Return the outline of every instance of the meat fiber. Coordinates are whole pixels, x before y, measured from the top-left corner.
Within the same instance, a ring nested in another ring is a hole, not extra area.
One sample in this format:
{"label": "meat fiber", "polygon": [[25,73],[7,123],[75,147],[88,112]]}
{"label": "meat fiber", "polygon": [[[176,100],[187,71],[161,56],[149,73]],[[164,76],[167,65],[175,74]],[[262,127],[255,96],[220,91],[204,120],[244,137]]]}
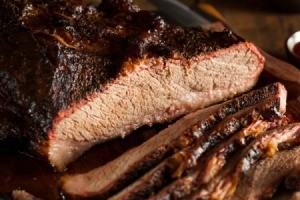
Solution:
{"label": "meat fiber", "polygon": [[300,145],[300,124],[292,124],[267,131],[260,135],[253,141],[242,150],[238,155],[234,156],[222,172],[217,175],[211,182],[201,189],[197,188],[199,191],[194,194],[190,199],[213,199],[217,198],[221,199],[232,196],[234,193],[241,177],[245,172],[249,170],[251,166],[261,159],[273,156],[280,149],[280,145],[291,146],[286,144]]}
{"label": "meat fiber", "polygon": [[272,157],[261,161],[247,172],[244,175],[237,187],[236,191],[231,199],[264,199],[272,197],[278,185],[283,182],[285,177],[287,176],[295,170],[300,170],[300,146],[293,149],[280,152]]}
{"label": "meat fiber", "polygon": [[218,102],[249,90],[254,86],[263,67],[264,59],[253,44],[246,42],[230,31],[214,32],[197,28],[184,29],[168,25],[162,18],[151,12],[142,11],[129,0],[103,0],[99,7],[84,4],[77,1],[1,0],[0,5],[0,104],[1,116],[8,116],[0,120],[0,143],[4,145],[8,141],[20,141],[28,143],[31,149],[46,157],[56,168],[61,169],[95,144],[119,137],[123,137],[143,125],[166,122],[183,115]]}
{"label": "meat fiber", "polygon": [[14,200],[43,200],[41,199],[36,197],[25,191],[21,190],[15,190],[12,192],[12,196]]}
{"label": "meat fiber", "polygon": [[295,166],[295,169],[294,169],[289,173],[285,179],[284,184],[285,188],[289,190],[300,191],[300,167],[296,168]]}
{"label": "meat fiber", "polygon": [[[196,177],[198,176],[199,168],[203,163],[199,158],[213,147],[219,144],[224,140],[240,130],[241,129],[248,126],[255,127],[255,125],[251,125],[251,123],[255,123],[258,119],[265,120],[264,128],[261,131],[268,129],[270,127],[279,125],[273,120],[276,118],[280,119],[285,111],[285,100],[286,96],[281,94],[266,100],[258,104],[242,110],[228,117],[215,127],[210,132],[204,133],[200,139],[181,151],[178,152],[170,158],[163,162],[125,189],[111,198],[114,199],[141,199],[148,198],[151,194],[155,193],[175,179],[176,181],[171,184],[166,191],[162,192],[168,196],[168,198],[162,197],[159,193],[159,197],[155,197],[154,199],[178,199],[194,190],[193,187],[194,183],[197,185],[203,183]],[[187,191],[180,191],[183,187]],[[239,146],[245,146],[241,142]],[[256,132],[261,132],[258,128]],[[176,196],[180,193],[180,197]]]}
{"label": "meat fiber", "polygon": [[[256,90],[227,102],[204,109],[188,115],[182,118],[169,127],[141,145],[125,153],[116,159],[103,166],[93,170],[85,174],[73,175],[65,176],[62,180],[63,188],[68,195],[83,196],[92,196],[97,195],[97,198],[105,198],[118,191],[128,184],[159,163],[171,154],[187,147],[193,144],[209,131],[213,129],[219,129],[218,133],[222,132],[222,125],[229,124],[233,121],[238,121],[248,115],[258,115],[251,112],[255,109],[269,119],[275,111],[277,115],[285,112],[286,92],[284,86],[279,83],[274,83],[263,88]],[[251,123],[249,118],[249,122],[244,121],[245,125]],[[235,131],[227,129],[227,133]],[[161,177],[156,176],[159,181]],[[234,127],[238,127],[233,123]],[[153,176],[148,179],[149,180],[155,176]]]}

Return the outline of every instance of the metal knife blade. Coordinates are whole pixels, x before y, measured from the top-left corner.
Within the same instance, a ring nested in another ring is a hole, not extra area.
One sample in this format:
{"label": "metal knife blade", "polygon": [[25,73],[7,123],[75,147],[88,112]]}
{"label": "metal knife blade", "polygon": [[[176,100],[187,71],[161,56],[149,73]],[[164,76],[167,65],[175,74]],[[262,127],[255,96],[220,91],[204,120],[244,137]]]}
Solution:
{"label": "metal knife blade", "polygon": [[204,17],[199,15],[196,13],[186,5],[182,3],[177,0],[149,0],[152,4],[158,8],[160,12],[164,14],[167,18],[169,18],[174,21],[179,25],[185,27],[198,27],[204,24],[210,23],[211,21]]}

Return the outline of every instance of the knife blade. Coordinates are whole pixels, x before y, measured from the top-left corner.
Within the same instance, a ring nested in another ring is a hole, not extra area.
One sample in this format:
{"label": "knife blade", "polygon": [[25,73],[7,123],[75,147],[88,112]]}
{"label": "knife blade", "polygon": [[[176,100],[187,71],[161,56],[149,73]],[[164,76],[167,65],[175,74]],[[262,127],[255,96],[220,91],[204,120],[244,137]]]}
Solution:
{"label": "knife blade", "polygon": [[149,0],[153,5],[157,7],[159,11],[163,13],[167,18],[169,18],[175,22],[179,25],[183,27],[198,27],[200,26],[211,22],[209,19],[202,16],[193,11],[193,10],[186,5],[177,0]]}

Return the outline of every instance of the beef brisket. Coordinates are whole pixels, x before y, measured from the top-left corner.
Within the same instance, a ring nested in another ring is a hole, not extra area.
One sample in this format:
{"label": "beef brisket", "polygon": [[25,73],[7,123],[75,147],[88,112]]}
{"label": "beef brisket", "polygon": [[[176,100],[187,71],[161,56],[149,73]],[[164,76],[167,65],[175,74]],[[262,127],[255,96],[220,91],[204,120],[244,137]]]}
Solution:
{"label": "beef brisket", "polygon": [[197,167],[194,167],[194,172],[190,175],[180,179],[174,182],[170,185],[166,187],[151,199],[178,199],[183,198],[187,196],[198,187],[195,185],[204,185],[210,182],[217,174],[221,172],[223,168],[228,162],[233,154],[249,143],[250,140],[258,135],[263,132],[263,131],[278,125],[278,121],[274,122],[259,120],[248,126],[241,131],[235,134],[228,140],[220,144],[213,149],[199,161]]}
{"label": "beef brisket", "polygon": [[[227,117],[227,124],[234,119],[232,115],[241,118],[246,115],[251,115],[253,110],[275,99],[279,100],[280,104],[269,104],[264,112],[270,114],[269,109],[271,105],[274,105],[273,110],[277,113],[284,113],[285,109],[285,105],[286,91],[283,85],[278,83],[274,83],[263,88],[256,90],[227,102],[204,109],[188,115],[182,118],[169,127],[141,145],[125,153],[116,159],[103,166],[93,170],[85,174],[73,175],[66,176],[62,179],[64,192],[72,195],[85,196],[91,196],[98,195],[98,198],[104,198],[119,190],[140,176],[148,170],[156,165],[172,153],[177,152],[192,144],[199,139],[210,130],[219,127],[221,133],[222,125],[216,125],[220,123],[224,125],[224,121]],[[249,125],[250,121],[245,123]],[[263,110],[258,111],[262,113]]]}
{"label": "beef brisket", "polygon": [[296,168],[295,166],[295,170],[294,168],[286,177],[284,183],[285,188],[289,190],[296,191],[300,191],[300,167]]}
{"label": "beef brisket", "polygon": [[[242,128],[247,126],[259,119],[265,120],[271,125],[266,125],[266,129],[271,126],[272,126],[274,118],[280,118],[285,111],[285,101],[286,95],[283,93],[271,99],[268,99],[258,104],[242,110],[226,118],[211,131],[203,134],[203,136],[197,141],[190,145],[186,148],[178,152],[168,159],[160,164],[134,183],[112,198],[113,199],[139,199],[148,198],[152,193],[156,193],[158,191],[164,186],[169,184],[172,180],[176,179],[179,180],[174,182],[167,188],[167,196],[171,195],[171,199],[179,199],[176,195],[178,192],[177,186],[187,188],[191,188],[190,183],[186,184],[182,182],[182,178],[185,182],[190,182],[195,176],[189,174],[194,174],[193,171],[199,172],[199,165],[204,164],[198,159],[205,153],[215,146],[220,144],[224,140],[238,131]],[[199,179],[193,180],[198,184],[200,184]],[[270,114],[270,110],[276,111]],[[273,124],[277,127],[277,122]],[[166,199],[161,197],[156,199]],[[181,190],[181,195],[184,195]]]}
{"label": "beef brisket", "polygon": [[290,143],[298,142],[295,144],[300,145],[300,124],[292,124],[286,126],[271,130],[264,133],[260,135],[253,141],[241,152],[233,158],[223,171],[201,190],[195,194],[194,194],[192,199],[207,198],[215,198],[217,197],[221,199],[232,196],[235,191],[237,185],[243,173],[250,169],[251,166],[261,159],[273,156],[276,152],[276,151],[280,150],[279,146],[283,143]]}
{"label": "beef brisket", "polygon": [[15,190],[12,192],[12,196],[14,200],[43,200],[39,198],[38,198],[27,192],[22,190]]}
{"label": "beef brisket", "polygon": [[[242,175],[243,174],[250,169],[250,167],[258,161],[264,158],[272,157],[278,150],[282,150],[280,147],[281,145],[286,146],[291,146],[288,144],[299,145],[300,143],[300,124],[290,124],[282,127],[270,130],[260,135],[238,154],[232,158],[232,159],[224,169],[209,183],[204,187],[196,189],[200,191],[198,191],[190,198],[193,199],[216,199],[214,198],[224,199],[225,197],[229,197],[233,195],[240,180]],[[274,178],[275,181],[275,177],[271,177]]]}
{"label": "beef brisket", "polygon": [[[264,199],[272,197],[277,187],[284,179],[287,176],[295,170],[300,170],[300,147],[297,147],[290,150],[283,151],[276,154],[273,157],[265,159],[261,161],[256,165],[244,174],[243,178],[242,178],[237,187],[233,197],[230,199]],[[293,126],[298,126],[298,133],[299,131],[299,124]]]}
{"label": "beef brisket", "polygon": [[0,126],[0,143],[16,138],[29,143],[32,149],[47,157],[52,164],[59,169],[78,157],[81,153],[96,144],[117,137],[123,137],[139,127],[168,121],[185,114],[218,102],[251,89],[256,82],[263,67],[264,60],[254,45],[245,41],[230,31],[214,32],[197,28],[184,29],[168,25],[162,18],[151,12],[142,11],[129,0],[103,0],[99,7],[84,4],[77,1],[1,0],[0,5],[0,105],[3,116],[12,116],[9,122],[0,120],[6,126]]}

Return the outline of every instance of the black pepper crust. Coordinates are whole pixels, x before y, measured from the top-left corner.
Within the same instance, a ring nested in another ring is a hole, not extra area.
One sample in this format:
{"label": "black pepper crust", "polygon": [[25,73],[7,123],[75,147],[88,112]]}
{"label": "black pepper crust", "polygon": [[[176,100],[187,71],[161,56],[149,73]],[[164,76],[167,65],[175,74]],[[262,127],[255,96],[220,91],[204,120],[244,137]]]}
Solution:
{"label": "black pepper crust", "polygon": [[[101,193],[97,195],[96,199],[106,199],[120,191],[134,181],[141,177],[145,173],[160,163],[165,162],[166,164],[156,168],[157,171],[156,176],[152,176],[156,181],[151,182],[152,179],[146,179],[150,182],[155,184],[146,184],[142,190],[131,194],[131,198],[135,195],[140,199],[150,195],[151,192],[155,191],[154,188],[158,191],[162,185],[169,183],[174,177],[172,179],[172,172],[177,171],[180,165],[182,156],[178,156],[167,161],[167,163],[163,160],[176,153],[177,153],[190,145],[196,144],[201,139],[203,135],[207,135],[209,131],[221,127],[219,123],[225,124],[222,120],[242,110],[259,103],[271,97],[279,94],[283,86],[278,83],[274,83],[234,99],[226,103],[215,111],[213,112],[207,117],[200,120],[192,126],[183,131],[179,137],[173,140],[170,140],[168,145],[160,147],[147,156],[139,159],[139,161],[127,168],[125,173],[121,177],[116,179],[114,184],[109,187],[104,189]],[[254,119],[248,114],[247,118],[241,116],[240,123],[232,124],[228,124],[235,126],[248,126]],[[268,108],[263,111],[264,117],[270,120],[276,120],[273,118],[279,114],[279,111],[274,116],[274,110]],[[207,146],[207,149],[215,145],[216,141],[212,141],[214,137],[210,137],[210,140],[206,142]],[[179,186],[176,185],[175,190],[179,190]],[[276,107],[280,106],[275,101]],[[188,173],[193,172],[189,168]],[[217,136],[221,134],[219,130]],[[181,191],[182,196],[185,191]],[[227,135],[231,135],[230,134],[227,130]],[[182,145],[183,138],[185,140]],[[166,195],[172,194],[168,192]],[[116,167],[115,165],[110,167]],[[181,186],[184,185],[180,183]]]}
{"label": "black pepper crust", "polygon": [[[245,40],[226,30],[222,32],[213,32],[197,28],[183,29],[179,27],[172,27],[159,16],[152,12],[142,11],[130,0],[104,0],[100,6],[87,5],[78,0],[68,2],[64,1],[38,0],[1,0],[0,6],[0,105],[8,105],[7,114],[16,113],[13,118],[29,125],[24,132],[30,136],[34,133],[42,137],[33,136],[40,142],[44,140],[52,126],[52,122],[60,110],[67,109],[80,100],[87,99],[90,94],[104,90],[106,85],[122,75],[125,67],[124,63],[131,63],[146,57],[154,57],[172,58],[175,54],[183,59],[189,59],[196,55],[201,55],[234,45]],[[6,137],[0,135],[0,141]]]}

